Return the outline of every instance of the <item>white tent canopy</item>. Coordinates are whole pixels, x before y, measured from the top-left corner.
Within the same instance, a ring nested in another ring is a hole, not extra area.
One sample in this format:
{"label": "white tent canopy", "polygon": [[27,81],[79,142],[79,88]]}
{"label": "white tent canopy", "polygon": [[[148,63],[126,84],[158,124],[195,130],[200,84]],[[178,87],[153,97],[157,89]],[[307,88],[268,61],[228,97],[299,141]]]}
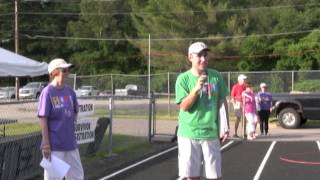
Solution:
{"label": "white tent canopy", "polygon": [[31,76],[31,77],[43,75],[48,73],[47,66],[48,68],[48,64],[44,62],[41,63],[28,58],[12,52],[4,49],[0,47],[0,76],[11,76],[16,77],[27,76]]}

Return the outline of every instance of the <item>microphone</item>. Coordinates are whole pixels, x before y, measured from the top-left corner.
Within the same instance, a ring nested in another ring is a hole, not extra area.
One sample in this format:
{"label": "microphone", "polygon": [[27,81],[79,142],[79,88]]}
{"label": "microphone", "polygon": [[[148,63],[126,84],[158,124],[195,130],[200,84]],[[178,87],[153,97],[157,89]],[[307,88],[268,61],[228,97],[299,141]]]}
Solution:
{"label": "microphone", "polygon": [[212,98],[211,97],[211,94],[212,88],[209,82],[208,70],[206,68],[203,74],[208,76],[207,77],[205,84],[204,82],[205,90],[207,91],[208,99]]}
{"label": "microphone", "polygon": [[[202,95],[203,91],[207,92],[208,90],[208,77],[203,81],[207,81],[205,82],[204,82],[200,93],[200,97],[202,97]],[[202,72],[201,76],[205,76],[206,75],[207,77],[207,69],[206,69]]]}

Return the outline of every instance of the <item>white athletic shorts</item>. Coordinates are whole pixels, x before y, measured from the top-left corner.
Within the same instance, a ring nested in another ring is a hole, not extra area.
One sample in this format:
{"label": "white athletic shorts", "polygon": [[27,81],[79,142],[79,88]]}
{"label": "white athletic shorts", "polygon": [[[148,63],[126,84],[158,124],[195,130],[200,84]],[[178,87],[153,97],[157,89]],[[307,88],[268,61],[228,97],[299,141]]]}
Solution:
{"label": "white athletic shorts", "polygon": [[[70,168],[65,177],[66,179],[67,180],[83,180],[84,178],[84,173],[80,158],[79,152],[77,148],[76,150],[70,151],[52,151],[51,154],[66,162],[66,163],[70,165]],[[44,180],[59,180],[56,178],[49,177],[48,171],[44,170]]]}
{"label": "white athletic shorts", "polygon": [[200,177],[202,176],[208,179],[215,179],[221,177],[221,163],[220,140],[193,140],[186,138],[182,137],[178,137],[178,155],[179,177]]}
{"label": "white athletic shorts", "polygon": [[245,113],[245,116],[248,123],[247,124],[247,133],[250,133],[255,132],[255,126],[257,122],[257,115],[254,113]]}

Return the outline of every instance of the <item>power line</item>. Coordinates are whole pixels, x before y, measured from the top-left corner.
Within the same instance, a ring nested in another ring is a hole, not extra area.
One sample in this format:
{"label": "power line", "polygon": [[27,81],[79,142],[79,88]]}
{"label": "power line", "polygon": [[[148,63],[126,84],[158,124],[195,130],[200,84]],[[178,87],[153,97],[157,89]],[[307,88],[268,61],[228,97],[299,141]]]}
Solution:
{"label": "power line", "polygon": [[75,16],[84,15],[91,16],[112,15],[133,15],[137,14],[141,15],[156,14],[183,14],[204,13],[215,13],[228,12],[249,11],[254,11],[264,9],[264,10],[273,9],[280,9],[298,7],[311,7],[320,6],[320,2],[316,4],[303,4],[291,5],[275,6],[271,6],[253,7],[247,8],[227,9],[218,9],[207,11],[171,11],[151,12],[120,12],[100,13],[91,13],[71,12],[21,12],[18,14],[25,15],[51,15],[58,16],[56,15],[71,16]]}
{"label": "power line", "polygon": [[[82,1],[80,0],[24,0],[22,1],[26,3],[31,2],[47,3],[79,3]],[[90,0],[90,2],[115,2],[120,0]]]}
{"label": "power line", "polygon": [[25,2],[33,2],[48,3],[78,3],[82,0],[22,0]]}
{"label": "power line", "polygon": [[[229,36],[209,37],[195,37],[177,38],[179,37],[173,38],[151,38],[152,41],[175,41],[196,40],[218,40],[237,39],[249,37],[269,37],[284,36],[289,35],[304,34],[312,32],[319,31],[319,29],[311,29],[313,30],[309,30],[290,32],[273,33],[265,34],[259,34],[247,35]],[[51,39],[72,40],[78,40],[99,41],[143,41],[150,40],[147,38],[102,38],[82,37],[74,37],[58,36],[38,35],[20,34],[30,39]]]}
{"label": "power line", "polygon": [[15,14],[13,13],[2,13],[1,12],[0,17],[3,16],[11,16]]}
{"label": "power line", "polygon": [[1,3],[0,6],[0,7],[10,5],[14,3],[10,2],[6,3],[1,2],[0,3]]}
{"label": "power line", "polygon": [[[209,61],[210,59],[215,60],[221,60],[219,59],[226,60],[231,60],[250,59],[262,59],[260,58],[276,59],[282,57],[297,56],[301,56],[307,53],[318,52],[320,52],[320,49],[304,49],[306,50],[298,51],[288,51],[290,52],[280,54],[280,53],[259,54],[253,55],[218,55],[210,53],[209,54]],[[152,56],[161,57],[169,57],[167,56],[176,57],[186,57],[186,55],[184,54],[173,52],[175,53],[169,53],[158,51],[152,51],[151,54]]]}

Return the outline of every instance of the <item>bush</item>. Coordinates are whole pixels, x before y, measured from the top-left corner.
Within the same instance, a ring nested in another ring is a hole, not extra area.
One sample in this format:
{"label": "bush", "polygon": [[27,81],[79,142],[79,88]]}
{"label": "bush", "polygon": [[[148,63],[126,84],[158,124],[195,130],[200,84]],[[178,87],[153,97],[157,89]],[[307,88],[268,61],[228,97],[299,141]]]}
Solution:
{"label": "bush", "polygon": [[310,92],[320,92],[320,80],[306,80],[299,82],[295,83],[294,89],[297,91]]}

